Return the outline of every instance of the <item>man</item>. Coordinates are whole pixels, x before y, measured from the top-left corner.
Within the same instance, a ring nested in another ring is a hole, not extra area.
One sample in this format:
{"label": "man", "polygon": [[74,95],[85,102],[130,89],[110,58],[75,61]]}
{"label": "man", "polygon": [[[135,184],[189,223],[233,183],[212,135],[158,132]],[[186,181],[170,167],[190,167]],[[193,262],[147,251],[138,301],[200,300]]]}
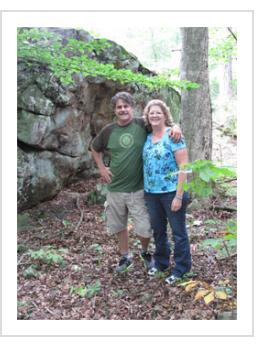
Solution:
{"label": "man", "polygon": [[[143,118],[133,118],[133,111],[134,101],[132,95],[126,92],[118,92],[112,99],[112,104],[116,117],[116,121],[107,125],[101,130],[92,143],[92,154],[99,170],[101,176],[108,185],[108,190],[106,204],[106,210],[107,230],[111,235],[116,234],[118,241],[119,250],[121,257],[115,271],[119,273],[125,272],[132,267],[133,263],[132,256],[129,252],[127,223],[129,213],[132,218],[135,232],[138,236],[141,242],[142,247],[141,258],[148,270],[152,265],[152,256],[148,251],[148,247],[151,235],[151,229],[149,218],[144,199],[143,182],[143,169],[142,152],[146,137],[146,130]],[[110,167],[105,166],[103,159],[103,152],[108,151],[110,155]],[[181,130],[175,125],[173,129],[174,138],[178,140],[181,136]]]}

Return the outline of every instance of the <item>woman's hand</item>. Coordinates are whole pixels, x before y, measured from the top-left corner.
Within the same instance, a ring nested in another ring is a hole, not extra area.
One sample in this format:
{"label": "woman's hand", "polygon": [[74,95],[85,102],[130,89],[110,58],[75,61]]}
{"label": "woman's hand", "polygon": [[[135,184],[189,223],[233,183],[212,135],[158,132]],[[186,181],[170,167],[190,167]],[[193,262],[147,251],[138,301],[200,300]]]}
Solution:
{"label": "woman's hand", "polygon": [[177,210],[181,209],[182,205],[182,200],[178,198],[175,196],[172,202],[171,206],[171,210],[174,212],[179,211]]}

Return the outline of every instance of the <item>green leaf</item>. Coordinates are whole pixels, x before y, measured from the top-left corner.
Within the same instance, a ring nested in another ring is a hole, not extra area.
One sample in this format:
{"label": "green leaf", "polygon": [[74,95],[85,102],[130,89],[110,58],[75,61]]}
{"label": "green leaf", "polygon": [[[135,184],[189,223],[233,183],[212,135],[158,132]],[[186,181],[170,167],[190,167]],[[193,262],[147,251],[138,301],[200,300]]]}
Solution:
{"label": "green leaf", "polygon": [[210,174],[209,175],[207,171],[202,171],[199,173],[199,176],[203,181],[208,182],[209,182],[211,177]]}
{"label": "green leaf", "polygon": [[101,288],[101,284],[99,280],[97,280],[95,284],[91,285],[90,284],[87,288],[87,297],[90,298],[97,294],[99,291],[100,293]]}
{"label": "green leaf", "polygon": [[171,81],[161,76],[157,76],[149,77],[137,72],[137,73],[127,69],[118,69],[112,64],[103,64],[84,55],[92,52],[99,53],[111,47],[111,44],[104,39],[96,39],[89,42],[84,42],[69,38],[65,46],[62,45],[62,38],[54,33],[49,33],[48,31],[35,29],[21,29],[17,31],[18,42],[17,49],[17,57],[26,59],[34,57],[37,63],[45,63],[52,72],[58,77],[62,84],[69,85],[73,83],[72,76],[75,73],[80,73],[84,76],[99,76],[110,80],[117,81],[122,84],[137,83],[144,85],[151,90],[157,90],[164,87],[169,87],[177,89],[188,89],[198,88],[199,85],[190,81]]}

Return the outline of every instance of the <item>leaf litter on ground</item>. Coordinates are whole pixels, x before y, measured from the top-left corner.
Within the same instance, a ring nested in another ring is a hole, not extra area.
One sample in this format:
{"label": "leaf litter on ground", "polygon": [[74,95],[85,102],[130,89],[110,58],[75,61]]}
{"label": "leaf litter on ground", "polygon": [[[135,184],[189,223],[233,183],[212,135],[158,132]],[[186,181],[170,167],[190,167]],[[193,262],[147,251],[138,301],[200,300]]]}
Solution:
{"label": "leaf litter on ground", "polygon": [[[75,199],[68,193],[84,193],[93,190],[99,180],[94,178],[73,184],[65,189],[52,200],[44,202],[25,212],[27,218],[23,219],[23,227],[18,232],[18,268],[17,315],[18,319],[35,320],[43,319],[52,320],[82,319],[95,320],[99,319],[124,320],[136,319],[153,320],[203,319],[210,320],[218,319],[219,313],[236,309],[236,257],[218,259],[210,249],[200,247],[201,241],[215,238],[218,230],[223,230],[223,225],[232,215],[203,209],[191,212],[192,219],[202,221],[194,228],[190,228],[190,235],[193,263],[192,272],[175,286],[168,286],[162,277],[150,279],[140,259],[140,245],[133,231],[133,225],[130,223],[130,244],[133,254],[134,265],[132,270],[121,276],[113,273],[119,258],[115,239],[108,236],[105,231],[104,206],[86,204],[85,200],[79,202],[84,214],[83,220],[75,231],[80,219],[80,209],[77,208]],[[52,249],[53,261],[47,264],[31,257],[29,251],[36,252],[42,249]],[[63,264],[57,263],[54,254],[59,254],[63,259]],[[205,232],[205,226],[215,226],[220,229]],[[150,248],[154,250],[153,240]]]}

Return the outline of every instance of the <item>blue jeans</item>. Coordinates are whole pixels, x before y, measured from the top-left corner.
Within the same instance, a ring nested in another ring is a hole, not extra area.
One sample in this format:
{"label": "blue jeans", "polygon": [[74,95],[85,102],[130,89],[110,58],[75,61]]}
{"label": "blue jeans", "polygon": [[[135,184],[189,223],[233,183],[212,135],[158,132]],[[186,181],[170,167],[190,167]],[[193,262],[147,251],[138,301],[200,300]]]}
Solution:
{"label": "blue jeans", "polygon": [[184,191],[181,209],[176,212],[171,211],[171,204],[176,193],[175,191],[168,193],[145,193],[144,195],[150,217],[151,225],[153,230],[156,249],[154,254],[155,266],[161,271],[163,271],[169,267],[170,263],[170,246],[167,235],[167,223],[169,223],[171,227],[174,244],[174,256],[175,266],[172,271],[173,275],[180,277],[185,273],[190,271],[191,267],[191,258],[189,241],[186,229],[186,208],[188,203],[189,197],[188,193]]}

